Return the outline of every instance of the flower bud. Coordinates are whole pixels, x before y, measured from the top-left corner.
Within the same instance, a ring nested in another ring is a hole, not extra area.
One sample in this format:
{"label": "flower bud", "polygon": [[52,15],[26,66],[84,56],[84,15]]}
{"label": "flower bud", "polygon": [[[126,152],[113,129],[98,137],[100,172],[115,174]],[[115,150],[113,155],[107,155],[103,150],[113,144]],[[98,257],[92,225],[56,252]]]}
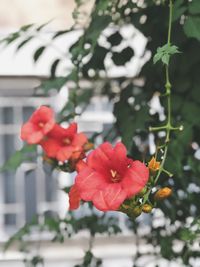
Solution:
{"label": "flower bud", "polygon": [[85,144],[84,147],[84,151],[86,151],[86,152],[94,148],[94,144],[90,142],[89,142]]}
{"label": "flower bud", "polygon": [[154,173],[160,169],[160,162],[155,160],[157,159],[155,157],[151,157],[153,158],[148,162],[148,167],[151,173],[154,174],[156,174]]}
{"label": "flower bud", "polygon": [[156,201],[163,200],[169,197],[172,193],[172,189],[168,188],[169,187],[165,187],[163,188],[162,188],[155,193],[154,198]]}
{"label": "flower bud", "polygon": [[134,209],[133,207],[132,213],[134,217],[139,217],[137,216],[141,215],[142,211],[142,208],[140,207],[135,207]]}
{"label": "flower bud", "polygon": [[145,186],[138,194],[139,198],[140,197],[144,196],[147,191],[147,188]]}
{"label": "flower bud", "polygon": [[150,213],[152,211],[153,207],[152,206],[148,204],[144,204],[142,208],[142,211],[146,213]]}

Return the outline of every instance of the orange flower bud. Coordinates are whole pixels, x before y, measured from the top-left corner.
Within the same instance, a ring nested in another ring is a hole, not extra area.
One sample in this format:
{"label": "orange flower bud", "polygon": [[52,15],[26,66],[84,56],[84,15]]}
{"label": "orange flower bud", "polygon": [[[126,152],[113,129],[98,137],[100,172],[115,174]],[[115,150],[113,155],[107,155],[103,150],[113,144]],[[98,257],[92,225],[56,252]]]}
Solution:
{"label": "orange flower bud", "polygon": [[158,190],[154,196],[154,198],[156,201],[163,200],[169,197],[172,193],[172,189],[171,189],[167,187],[163,187],[165,188],[160,188],[162,189]]}
{"label": "orange flower bud", "polygon": [[146,213],[150,213],[152,211],[153,207],[152,206],[148,204],[144,204],[142,208],[142,211]]}
{"label": "orange flower bud", "polygon": [[148,167],[151,172],[154,173],[160,169],[160,162],[155,160],[157,159],[155,157],[151,157],[153,158],[148,162]]}
{"label": "orange flower bud", "polygon": [[94,144],[89,142],[85,144],[84,147],[84,151],[88,151],[94,148]]}

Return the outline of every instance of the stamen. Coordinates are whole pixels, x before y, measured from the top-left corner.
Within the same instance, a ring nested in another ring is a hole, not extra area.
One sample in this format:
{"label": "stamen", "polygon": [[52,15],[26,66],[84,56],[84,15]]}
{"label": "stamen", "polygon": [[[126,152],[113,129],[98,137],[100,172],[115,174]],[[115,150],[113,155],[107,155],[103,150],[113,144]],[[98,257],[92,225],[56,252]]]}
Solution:
{"label": "stamen", "polygon": [[111,181],[114,183],[116,183],[120,181],[121,179],[121,178],[118,172],[111,169],[110,171],[111,175]]}
{"label": "stamen", "polygon": [[39,127],[43,128],[44,127],[44,123],[42,122],[41,122],[37,125],[39,125]]}
{"label": "stamen", "polygon": [[115,171],[111,169],[110,171],[113,178],[115,178],[117,174],[117,171]]}
{"label": "stamen", "polygon": [[71,142],[69,138],[65,138],[64,140],[63,138],[63,143],[69,145]]}

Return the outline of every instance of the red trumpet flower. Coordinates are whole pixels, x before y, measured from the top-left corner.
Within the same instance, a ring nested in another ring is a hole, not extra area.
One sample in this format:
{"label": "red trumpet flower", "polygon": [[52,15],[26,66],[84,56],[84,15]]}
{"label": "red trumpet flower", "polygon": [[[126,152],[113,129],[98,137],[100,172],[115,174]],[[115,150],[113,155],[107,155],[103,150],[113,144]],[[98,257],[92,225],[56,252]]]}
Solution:
{"label": "red trumpet flower", "polygon": [[77,133],[77,125],[76,123],[72,123],[68,128],[64,128],[57,124],[55,124],[55,125],[51,132],[47,135],[46,139],[41,142],[41,146],[42,146],[47,156],[51,158],[55,158],[58,160],[63,162],[70,159],[75,160],[81,158],[81,155],[84,154],[83,146],[88,142],[87,137],[82,133]]}
{"label": "red trumpet flower", "polygon": [[114,148],[110,143],[106,142],[90,153],[86,161],[86,166],[82,168],[76,177],[75,183],[76,189],[80,196],[79,197],[85,201],[92,201],[95,207],[101,211],[118,210],[120,206],[124,201],[126,199],[132,197],[141,191],[147,183],[149,176],[149,170],[143,163],[137,160],[135,161],[127,157],[127,152],[125,146],[121,143],[117,143]]}
{"label": "red trumpet flower", "polygon": [[52,109],[46,106],[42,106],[36,110],[32,115],[28,121],[24,124],[23,125],[21,129],[21,139],[25,141],[29,144],[38,144],[44,137],[47,134],[51,131],[55,124],[54,115],[54,113]]}

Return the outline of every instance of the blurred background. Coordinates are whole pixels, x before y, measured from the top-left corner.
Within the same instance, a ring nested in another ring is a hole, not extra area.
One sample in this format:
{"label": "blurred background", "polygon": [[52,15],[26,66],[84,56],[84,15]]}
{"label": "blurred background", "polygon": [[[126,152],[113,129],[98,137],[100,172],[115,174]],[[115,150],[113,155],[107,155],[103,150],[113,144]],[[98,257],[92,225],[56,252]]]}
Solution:
{"label": "blurred background", "polygon": [[[56,111],[60,111],[68,98],[68,89],[65,85],[58,95],[53,92],[52,96],[34,96],[34,90],[45,78],[49,77],[49,67],[58,55],[65,55],[66,49],[76,41],[80,34],[79,30],[61,38],[50,45],[42,59],[35,64],[32,56],[36,48],[45,42],[49,43],[49,38],[56,31],[70,28],[73,23],[72,13],[75,7],[74,0],[28,0],[16,0],[10,1],[2,0],[0,4],[0,35],[1,39],[5,38],[8,34],[16,31],[24,25],[35,23],[39,26],[44,23],[50,22],[41,34],[25,47],[16,53],[19,42],[15,42],[8,47],[0,45],[0,162],[1,166],[17,150],[21,149],[23,144],[19,137],[20,127],[29,117],[35,109],[41,105],[51,105]],[[2,250],[4,242],[14,233],[27,222],[31,222],[36,213],[42,218],[43,214],[55,211],[63,219],[66,214],[68,200],[65,193],[58,189],[70,185],[72,178],[67,174],[56,172],[52,175],[49,171],[44,172],[42,160],[38,159],[31,163],[24,163],[17,169],[16,173],[8,170],[0,174],[0,239]],[[84,256],[83,252],[88,246],[88,238],[82,235],[71,241],[67,240],[65,245],[52,244],[50,240],[52,236],[47,233],[42,238],[43,248],[41,248],[42,254],[48,267],[72,266]],[[89,137],[92,133],[104,131],[115,121],[112,112],[113,104],[105,97],[94,97],[87,109],[78,120],[80,130],[86,132]],[[114,238],[100,238],[97,242],[97,254],[105,256],[105,266],[130,266],[132,262],[132,250],[134,250],[134,242],[128,233],[126,237]],[[19,267],[24,266],[22,254],[15,247],[11,251],[0,253],[0,263],[2,267],[12,266]],[[118,71],[128,72],[133,71],[132,66],[136,72],[142,61],[137,60],[126,70],[111,69],[111,75],[117,75]],[[146,38],[138,34],[139,43],[135,43],[139,54],[143,53]],[[57,75],[65,74],[67,68],[71,66],[70,59],[66,57],[66,62],[57,69]],[[37,250],[39,236],[35,234],[32,247],[33,255]],[[83,12],[90,13],[93,1],[89,1],[84,6]],[[122,226],[124,222],[123,215],[121,221]],[[82,23],[88,23],[83,19]],[[134,32],[130,27],[129,31]],[[99,142],[103,141],[100,137]],[[119,245],[123,242],[123,246]]]}

